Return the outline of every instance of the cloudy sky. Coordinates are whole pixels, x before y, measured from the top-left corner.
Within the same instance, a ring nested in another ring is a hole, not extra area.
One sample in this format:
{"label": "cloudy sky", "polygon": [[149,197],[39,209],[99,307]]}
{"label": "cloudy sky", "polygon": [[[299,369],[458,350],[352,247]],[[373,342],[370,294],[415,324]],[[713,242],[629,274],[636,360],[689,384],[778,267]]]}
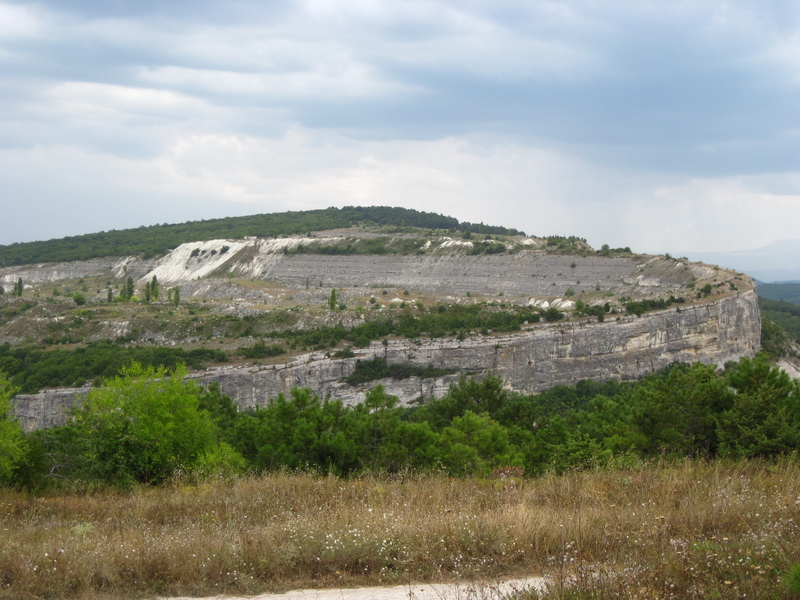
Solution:
{"label": "cloudy sky", "polygon": [[516,227],[534,235],[579,235],[597,247],[605,243],[647,252],[749,249],[800,235],[800,8],[797,0],[450,0],[53,0],[0,2],[0,244],[160,223],[346,205],[392,205],[442,213],[464,220]]}

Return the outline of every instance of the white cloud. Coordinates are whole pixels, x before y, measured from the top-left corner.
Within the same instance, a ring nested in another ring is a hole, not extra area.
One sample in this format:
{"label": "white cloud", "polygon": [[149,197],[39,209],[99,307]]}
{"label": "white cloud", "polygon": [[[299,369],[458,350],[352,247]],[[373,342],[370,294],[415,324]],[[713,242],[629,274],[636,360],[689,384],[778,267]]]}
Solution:
{"label": "white cloud", "polygon": [[[538,235],[560,234],[585,236],[593,245],[631,246],[636,251],[678,251],[729,250],[760,246],[776,239],[793,237],[800,218],[800,193],[784,193],[796,188],[800,174],[748,178],[686,179],[600,168],[551,150],[522,145],[510,141],[455,137],[429,141],[356,141],[334,133],[296,127],[277,139],[229,135],[191,135],[178,137],[157,157],[149,159],[116,158],[71,148],[57,147],[0,153],[0,161],[11,169],[0,179],[0,185],[30,206],[45,205],[50,197],[62,199],[60,206],[47,214],[54,218],[49,228],[73,227],[60,233],[33,234],[37,238],[74,233],[74,223],[81,222],[86,230],[117,228],[152,222],[174,222],[219,216],[349,205],[395,205],[452,215],[462,220],[510,226]],[[18,223],[11,219],[0,232],[6,238],[19,239]],[[114,218],[100,217],[113,199]]]}
{"label": "white cloud", "polygon": [[307,100],[321,95],[329,99],[339,97],[362,97],[394,95],[409,91],[409,86],[384,80],[369,65],[352,60],[343,53],[329,52],[324,60],[318,60],[312,65],[306,65],[293,72],[266,73],[225,71],[179,67],[145,68],[140,73],[140,79],[144,82],[166,87],[194,90],[207,94],[265,99],[282,99]]}
{"label": "white cloud", "polygon": [[[728,0],[701,4],[691,0],[640,2],[469,0],[457,3],[440,0],[303,0],[291,3],[116,3],[105,5],[49,0],[31,5],[0,2],[0,192],[0,202],[14,202],[12,216],[0,225],[0,242],[42,236],[37,231],[79,232],[135,224],[358,203],[406,206],[546,234],[581,235],[593,243],[647,250],[737,249],[793,236],[800,202],[800,178],[792,161],[800,146],[800,119],[796,108],[800,39],[796,7]],[[124,200],[109,209],[109,198]]]}
{"label": "white cloud", "polygon": [[787,175],[781,174],[751,178],[747,177],[734,177],[694,179],[653,188],[649,195],[631,202],[625,211],[632,226],[639,224],[642,230],[633,238],[637,240],[636,246],[647,251],[663,250],[680,251],[724,251],[756,248],[780,239],[797,238],[796,224],[800,221],[800,187],[794,187],[794,193],[784,194],[766,191],[766,187],[774,185],[782,187],[780,180],[797,179],[800,174]]}
{"label": "white cloud", "polygon": [[45,100],[51,107],[66,116],[82,120],[105,119],[115,119],[163,117],[173,118],[199,112],[207,108],[206,104],[199,100],[170,91],[86,82],[65,82],[50,88],[45,95]]}
{"label": "white cloud", "polygon": [[0,40],[13,40],[34,37],[40,35],[44,29],[45,25],[42,18],[34,9],[24,6],[0,3]]}

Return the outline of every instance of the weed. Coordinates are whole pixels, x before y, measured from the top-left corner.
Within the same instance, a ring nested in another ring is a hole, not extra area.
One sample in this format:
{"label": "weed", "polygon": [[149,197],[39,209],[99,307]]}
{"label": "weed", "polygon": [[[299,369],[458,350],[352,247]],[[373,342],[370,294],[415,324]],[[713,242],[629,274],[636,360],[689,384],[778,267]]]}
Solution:
{"label": "weed", "polygon": [[800,475],[797,462],[785,460],[776,464],[683,462],[525,479],[454,479],[435,474],[394,477],[366,476],[350,480],[309,475],[277,474],[192,484],[180,478],[161,488],[139,487],[126,492],[90,490],[35,496],[0,490],[0,598],[81,598],[251,594],[305,587],[401,584],[409,581],[480,580],[519,575],[549,575],[554,584],[548,592],[526,592],[528,598],[776,598],[795,593],[800,579]]}

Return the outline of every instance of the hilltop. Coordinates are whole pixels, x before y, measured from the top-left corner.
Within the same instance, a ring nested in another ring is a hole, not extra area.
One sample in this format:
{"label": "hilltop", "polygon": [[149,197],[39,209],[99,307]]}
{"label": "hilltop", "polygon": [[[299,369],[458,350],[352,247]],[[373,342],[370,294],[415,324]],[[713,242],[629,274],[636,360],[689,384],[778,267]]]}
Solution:
{"label": "hilltop", "polygon": [[513,229],[465,222],[439,214],[395,207],[345,207],[341,209],[332,207],[326,209],[232,217],[174,224],[160,224],[132,229],[106,231],[45,241],[38,241],[0,246],[0,267],[48,262],[63,262],[105,257],[124,256],[159,257],[183,243],[221,239],[244,239],[248,237],[273,237],[306,233],[312,231],[361,226],[373,226],[397,228],[423,228],[439,231],[463,232],[489,234],[517,235],[523,233]]}

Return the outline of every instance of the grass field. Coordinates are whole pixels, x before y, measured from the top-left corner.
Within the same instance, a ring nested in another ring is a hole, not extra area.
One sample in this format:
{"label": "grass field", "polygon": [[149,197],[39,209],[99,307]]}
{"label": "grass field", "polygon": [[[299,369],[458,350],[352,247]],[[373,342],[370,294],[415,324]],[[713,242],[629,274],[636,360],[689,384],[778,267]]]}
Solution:
{"label": "grass field", "polygon": [[488,581],[514,575],[549,575],[553,582],[551,598],[792,598],[786,587],[787,571],[800,561],[800,464],[787,459],[776,464],[681,462],[532,479],[456,479],[433,475],[394,479],[371,477],[352,479],[283,474],[196,484],[177,480],[164,487],[120,491],[66,492],[38,497],[0,490],[0,598],[140,598],[175,595],[247,594],[304,587],[339,587],[466,579]]}

